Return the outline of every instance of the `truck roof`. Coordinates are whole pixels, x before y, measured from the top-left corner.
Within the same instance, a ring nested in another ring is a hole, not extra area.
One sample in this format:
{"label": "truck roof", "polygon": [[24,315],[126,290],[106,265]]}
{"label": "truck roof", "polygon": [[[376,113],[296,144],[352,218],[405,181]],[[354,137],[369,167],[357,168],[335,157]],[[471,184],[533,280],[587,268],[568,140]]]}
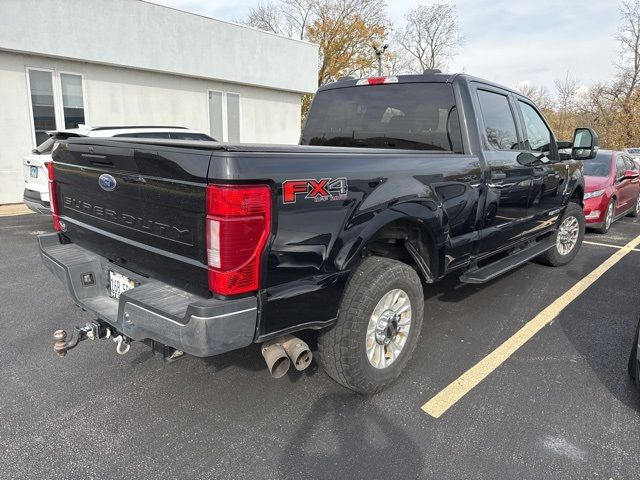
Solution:
{"label": "truck roof", "polygon": [[[369,77],[371,78],[392,78],[396,79],[392,83],[452,83],[461,82],[465,83],[472,82],[478,82],[498,88],[506,90],[524,97],[522,93],[512,88],[484,79],[464,73],[443,73],[437,70],[427,70],[422,74],[398,75],[390,75],[382,77]],[[368,77],[359,78],[351,77],[343,77],[342,79],[319,87],[318,92],[328,90],[362,85],[361,81],[367,79]]]}

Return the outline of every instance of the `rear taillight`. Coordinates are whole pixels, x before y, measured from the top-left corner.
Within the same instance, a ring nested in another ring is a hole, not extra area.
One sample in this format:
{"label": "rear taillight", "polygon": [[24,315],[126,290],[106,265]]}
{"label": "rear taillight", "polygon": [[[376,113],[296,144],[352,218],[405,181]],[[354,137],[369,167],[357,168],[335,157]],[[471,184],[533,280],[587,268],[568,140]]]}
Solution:
{"label": "rear taillight", "polygon": [[45,162],[44,164],[47,169],[48,183],[49,189],[50,203],[50,207],[52,212],[53,224],[55,231],[61,231],[61,228],[59,216],[59,208],[57,194],[57,190],[55,181],[54,164],[53,162]]}
{"label": "rear taillight", "polygon": [[270,233],[271,215],[271,189],[265,185],[208,185],[206,194],[207,212],[206,226],[207,242],[207,261],[209,269],[209,289],[214,293],[225,295],[233,295],[258,290],[259,284],[261,258]]}

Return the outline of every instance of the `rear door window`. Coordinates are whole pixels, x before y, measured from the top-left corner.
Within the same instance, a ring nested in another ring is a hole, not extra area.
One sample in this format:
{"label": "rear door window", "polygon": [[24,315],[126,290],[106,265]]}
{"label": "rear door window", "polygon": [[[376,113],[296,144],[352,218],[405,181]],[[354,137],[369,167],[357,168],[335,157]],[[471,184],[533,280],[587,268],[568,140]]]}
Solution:
{"label": "rear door window", "polygon": [[478,90],[478,96],[487,140],[490,146],[498,150],[510,150],[519,148],[518,139],[515,120],[506,95],[484,90]]}
{"label": "rear door window", "polygon": [[464,153],[461,132],[452,85],[445,83],[396,83],[335,88],[318,92],[313,101],[300,143],[306,145],[428,150],[459,153]]}

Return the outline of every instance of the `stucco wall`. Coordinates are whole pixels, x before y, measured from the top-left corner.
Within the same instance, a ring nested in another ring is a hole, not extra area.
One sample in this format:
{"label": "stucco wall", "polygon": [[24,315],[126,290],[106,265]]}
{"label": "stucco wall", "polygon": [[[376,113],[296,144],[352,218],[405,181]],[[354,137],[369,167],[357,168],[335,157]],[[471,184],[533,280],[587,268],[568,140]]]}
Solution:
{"label": "stucco wall", "polygon": [[86,123],[91,125],[156,124],[185,126],[204,132],[209,133],[208,90],[228,91],[240,94],[241,141],[264,143],[297,143],[300,132],[300,94],[277,90],[203,79],[72,61],[0,51],[0,128],[3,133],[3,141],[0,150],[0,203],[21,202],[23,189],[22,159],[33,147],[31,115],[29,108],[26,75],[26,66],[82,74],[84,78]]}
{"label": "stucco wall", "polygon": [[312,44],[138,0],[0,0],[0,48],[21,52],[184,75],[311,94],[317,88],[318,47]]}

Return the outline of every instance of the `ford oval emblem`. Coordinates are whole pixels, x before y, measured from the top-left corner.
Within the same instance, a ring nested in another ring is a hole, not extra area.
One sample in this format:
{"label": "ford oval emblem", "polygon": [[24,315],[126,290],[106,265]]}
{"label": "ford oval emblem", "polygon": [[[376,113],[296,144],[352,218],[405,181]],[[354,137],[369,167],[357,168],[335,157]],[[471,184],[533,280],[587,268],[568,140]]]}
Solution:
{"label": "ford oval emblem", "polygon": [[105,174],[100,175],[98,183],[101,188],[106,191],[113,191],[116,187],[117,183],[114,177],[110,175],[105,173]]}

